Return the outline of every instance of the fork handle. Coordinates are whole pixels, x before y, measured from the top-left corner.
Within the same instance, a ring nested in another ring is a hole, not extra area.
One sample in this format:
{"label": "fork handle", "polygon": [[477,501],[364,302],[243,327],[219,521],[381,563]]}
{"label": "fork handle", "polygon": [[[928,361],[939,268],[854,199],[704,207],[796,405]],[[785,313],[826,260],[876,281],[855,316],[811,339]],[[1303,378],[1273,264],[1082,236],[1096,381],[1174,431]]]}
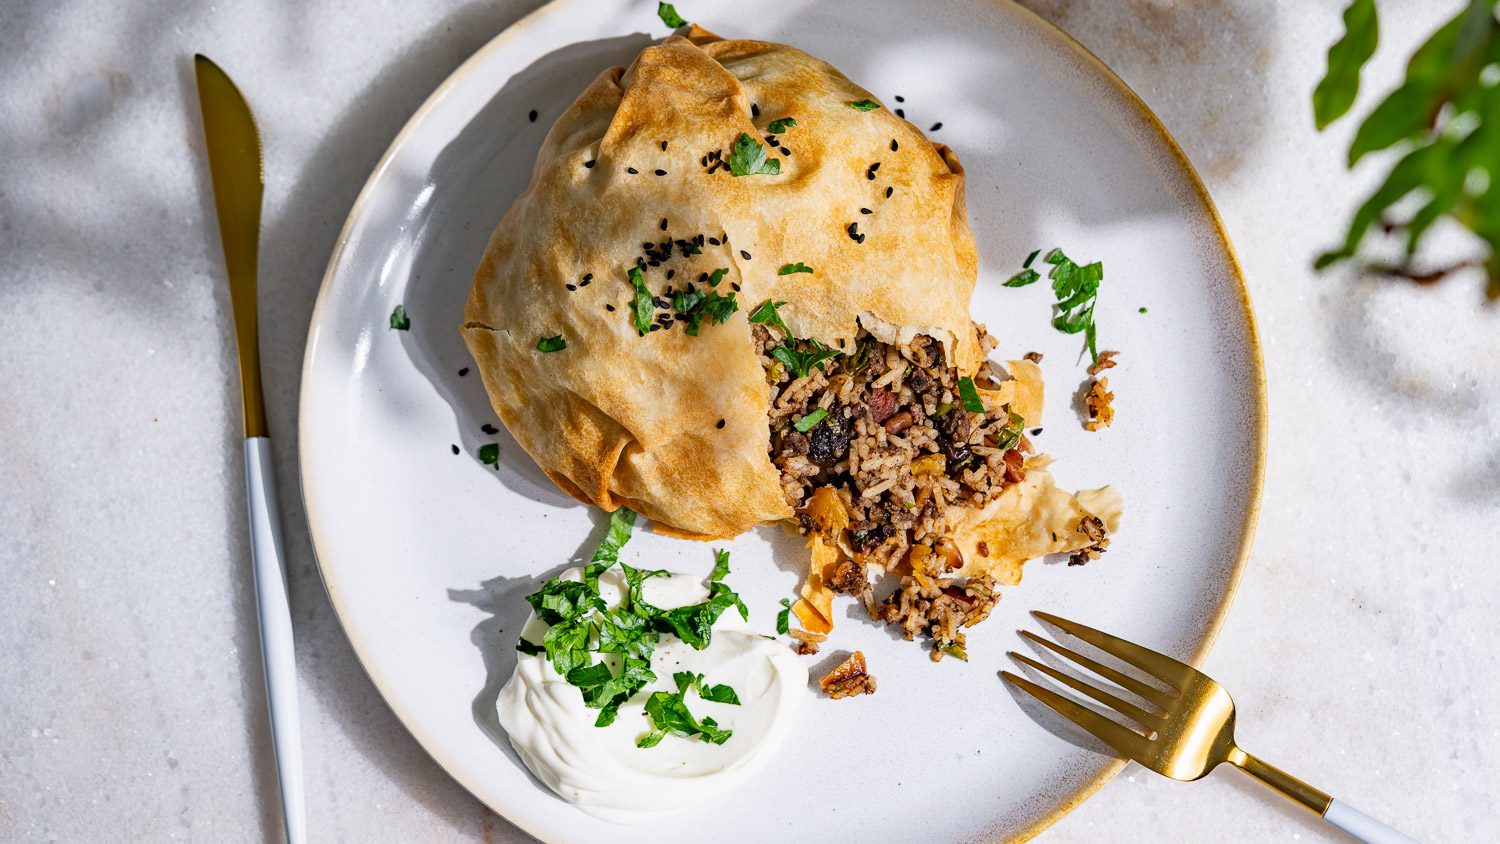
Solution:
{"label": "fork handle", "polygon": [[1367,815],[1348,804],[1335,799],[1291,775],[1237,748],[1231,748],[1228,758],[1229,762],[1284,796],[1318,814],[1330,823],[1355,839],[1366,844],[1418,844],[1415,840],[1395,829]]}

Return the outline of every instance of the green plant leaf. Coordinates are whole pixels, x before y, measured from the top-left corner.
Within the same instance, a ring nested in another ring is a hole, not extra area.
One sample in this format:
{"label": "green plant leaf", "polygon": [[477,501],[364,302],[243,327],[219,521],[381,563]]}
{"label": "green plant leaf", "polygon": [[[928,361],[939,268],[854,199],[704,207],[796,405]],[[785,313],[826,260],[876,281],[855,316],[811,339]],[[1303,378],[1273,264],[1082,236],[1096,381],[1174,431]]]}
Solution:
{"label": "green plant leaf", "polygon": [[1345,32],[1328,50],[1326,74],[1313,93],[1312,99],[1316,126],[1321,130],[1348,112],[1357,97],[1361,70],[1375,52],[1378,41],[1378,17],[1374,0],[1353,0],[1343,13]]}

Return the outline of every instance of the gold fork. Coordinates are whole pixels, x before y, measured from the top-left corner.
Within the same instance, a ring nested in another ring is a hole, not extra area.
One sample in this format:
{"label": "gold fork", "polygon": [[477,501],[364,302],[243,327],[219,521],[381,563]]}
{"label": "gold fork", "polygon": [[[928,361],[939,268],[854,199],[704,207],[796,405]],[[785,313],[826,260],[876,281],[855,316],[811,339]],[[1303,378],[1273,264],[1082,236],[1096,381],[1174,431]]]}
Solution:
{"label": "gold fork", "polygon": [[[1007,671],[1001,671],[1003,677],[1132,761],[1175,780],[1192,781],[1204,777],[1221,763],[1229,763],[1306,808],[1358,840],[1375,844],[1415,844],[1415,840],[1236,747],[1233,736],[1235,713],[1230,695],[1215,681],[1190,666],[1152,650],[1083,625],[1040,611],[1035,616],[1156,680],[1153,685],[1023,629],[1020,635],[1115,684],[1115,692],[1108,691],[1022,654],[1010,652],[1011,657],[1134,722],[1134,728],[1041,685]],[[1116,693],[1123,689],[1145,703],[1144,707],[1125,700]]]}

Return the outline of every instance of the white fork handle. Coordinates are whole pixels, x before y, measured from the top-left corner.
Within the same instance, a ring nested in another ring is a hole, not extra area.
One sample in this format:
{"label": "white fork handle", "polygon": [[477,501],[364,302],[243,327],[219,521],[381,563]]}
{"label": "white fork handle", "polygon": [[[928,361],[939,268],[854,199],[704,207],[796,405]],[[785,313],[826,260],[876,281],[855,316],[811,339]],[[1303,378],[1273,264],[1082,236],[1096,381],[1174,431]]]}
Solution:
{"label": "white fork handle", "polygon": [[292,625],[270,443],[267,437],[253,437],[244,440],[244,451],[253,571],[272,741],[287,841],[291,844],[302,844],[306,841],[304,784],[301,754],[300,723]]}
{"label": "white fork handle", "polygon": [[1367,844],[1418,844],[1415,840],[1395,829],[1367,815],[1348,804],[1335,799],[1329,805],[1323,816],[1325,820],[1356,839]]}

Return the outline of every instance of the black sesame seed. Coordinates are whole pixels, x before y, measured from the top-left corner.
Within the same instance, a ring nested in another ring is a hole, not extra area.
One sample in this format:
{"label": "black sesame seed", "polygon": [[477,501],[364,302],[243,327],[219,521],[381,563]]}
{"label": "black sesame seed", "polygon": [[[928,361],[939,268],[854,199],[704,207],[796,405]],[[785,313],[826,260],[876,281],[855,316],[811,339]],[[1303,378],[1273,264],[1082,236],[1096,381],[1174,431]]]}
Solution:
{"label": "black sesame seed", "polygon": [[660,330],[663,327],[659,324],[653,324],[649,330],[654,331]]}
{"label": "black sesame seed", "polygon": [[1038,436],[1042,434],[1043,428],[1039,427],[1031,430],[1031,436]]}
{"label": "black sesame seed", "polygon": [[888,186],[885,193],[886,198],[890,198],[892,195],[895,188]]}
{"label": "black sesame seed", "polygon": [[486,423],[481,426],[481,431],[487,435],[495,435],[499,432],[497,427],[489,423]]}
{"label": "black sesame seed", "polygon": [[651,260],[647,262],[648,266],[653,267],[659,267],[661,263],[659,260]]}
{"label": "black sesame seed", "polygon": [[931,126],[929,131],[937,131],[941,129],[943,125],[941,121],[935,123]]}
{"label": "black sesame seed", "polygon": [[457,444],[451,445],[452,454],[456,456],[462,452]]}
{"label": "black sesame seed", "polygon": [[903,96],[897,94],[894,98],[896,102],[900,102],[904,103],[905,100]]}
{"label": "black sesame seed", "polygon": [[584,279],[579,283],[578,287],[583,287],[587,286],[591,283],[591,279]]}
{"label": "black sesame seed", "polygon": [[740,252],[741,257],[745,260],[751,260],[752,256],[748,251],[742,250]]}
{"label": "black sesame seed", "polygon": [[665,151],[668,146],[668,141],[664,140],[660,144],[661,150]]}
{"label": "black sesame seed", "polygon": [[897,140],[893,138],[890,143],[890,148],[893,152],[899,150],[899,145]]}
{"label": "black sesame seed", "polygon": [[716,246],[720,245],[720,241],[716,238],[708,238],[708,243]]}
{"label": "black sesame seed", "polygon": [[707,281],[709,277],[707,272],[702,272],[698,278],[698,281],[702,282]]}
{"label": "black sesame seed", "polygon": [[570,283],[565,285],[566,289],[571,292],[577,289],[576,285]]}
{"label": "black sesame seed", "polygon": [[878,171],[882,163],[877,161],[870,165],[870,169],[873,173],[873,171]]}
{"label": "black sesame seed", "polygon": [[846,230],[851,237],[854,237],[857,233],[857,222],[852,222],[847,226]]}
{"label": "black sesame seed", "polygon": [[705,236],[701,233],[698,234],[696,234],[692,240],[696,245],[701,246],[705,243]]}
{"label": "black sesame seed", "polygon": [[905,114],[903,109],[898,108],[894,110],[896,115],[897,116],[904,119],[905,118]]}
{"label": "black sesame seed", "polygon": [[721,418],[721,419],[717,421],[716,426],[717,429],[724,429],[726,422],[726,420]]}
{"label": "black sesame seed", "polygon": [[866,235],[860,233],[855,239],[857,243],[861,244],[865,243]]}
{"label": "black sesame seed", "polygon": [[873,213],[871,209],[867,208],[861,208],[860,211],[861,214],[868,215]]}
{"label": "black sesame seed", "polygon": [[639,171],[633,167],[628,167],[626,171],[630,174],[638,174]]}
{"label": "black sesame seed", "polygon": [[464,367],[457,371],[457,375],[460,377],[463,377],[467,375],[469,371],[469,367]]}
{"label": "black sesame seed", "polygon": [[668,218],[662,218],[659,225],[659,228],[664,231],[668,228]]}
{"label": "black sesame seed", "polygon": [[611,304],[606,304],[605,309],[609,312],[615,312],[615,307]]}
{"label": "black sesame seed", "polygon": [[675,270],[669,269],[666,274],[666,279],[670,280],[675,276]]}
{"label": "black sesame seed", "polygon": [[787,147],[781,146],[783,147],[779,147],[779,152],[786,156],[791,156],[791,152]]}
{"label": "black sesame seed", "polygon": [[593,278],[593,273],[587,273],[582,276],[582,281],[586,283],[591,281]]}
{"label": "black sesame seed", "polygon": [[591,159],[584,163],[585,168],[589,168],[590,169],[594,167],[597,161]]}
{"label": "black sesame seed", "polygon": [[764,139],[766,143],[774,147],[778,144],[776,136],[772,134],[764,135]]}
{"label": "black sesame seed", "polygon": [[737,283],[731,283],[731,289],[736,292],[740,292],[740,285]]}
{"label": "black sesame seed", "polygon": [[760,109],[757,103],[752,103],[751,110],[752,116],[759,117]]}
{"label": "black sesame seed", "polygon": [[868,180],[875,180],[876,178],[875,172],[872,170],[867,170],[866,176]]}
{"label": "black sesame seed", "polygon": [[657,169],[654,171],[656,176],[663,176],[667,174],[667,171],[663,169]]}
{"label": "black sesame seed", "polygon": [[530,122],[535,122],[538,117],[538,112],[535,110],[530,110],[528,117]]}
{"label": "black sesame seed", "polygon": [[729,242],[729,237],[726,232],[721,232],[719,238],[726,246]]}

